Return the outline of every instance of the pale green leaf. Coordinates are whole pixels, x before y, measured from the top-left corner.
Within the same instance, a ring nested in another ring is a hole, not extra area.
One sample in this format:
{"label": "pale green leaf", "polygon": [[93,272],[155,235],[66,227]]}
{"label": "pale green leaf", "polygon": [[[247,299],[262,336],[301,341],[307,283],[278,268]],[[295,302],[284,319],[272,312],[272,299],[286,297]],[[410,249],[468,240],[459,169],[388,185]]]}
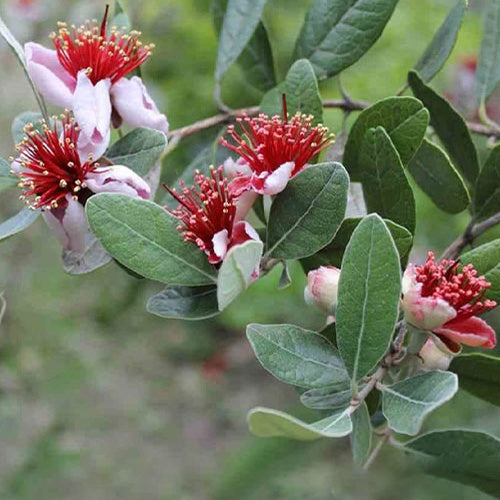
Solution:
{"label": "pale green leaf", "polygon": [[96,237],[88,230],[85,236],[85,247],[82,253],[64,249],[62,254],[63,268],[67,273],[74,275],[79,275],[91,272],[105,265],[112,260],[111,254],[109,255]]}
{"label": "pale green leaf", "polygon": [[351,443],[353,462],[356,466],[361,467],[366,461],[370,453],[372,438],[372,431],[369,412],[366,403],[362,401],[362,403],[351,416],[353,426],[353,430],[351,436]]}
{"label": "pale green leaf", "polygon": [[8,189],[17,187],[19,183],[19,178],[15,175],[10,172],[11,168],[9,163],[2,158],[0,158],[0,192]]}
{"label": "pale green leaf", "polygon": [[319,410],[325,410],[341,408],[348,406],[352,398],[352,393],[349,380],[346,373],[345,379],[342,380],[334,386],[330,386],[316,389],[310,389],[301,394],[300,400],[303,405],[309,408]]}
{"label": "pale green leaf", "polygon": [[16,145],[21,142],[25,134],[24,130],[25,126],[29,124],[33,125],[33,129],[41,131],[42,129],[41,124],[42,116],[40,112],[25,111],[15,117],[13,121],[11,126],[11,130],[13,141]]}
{"label": "pale green leaf", "polygon": [[31,210],[30,208],[26,207],[16,214],[10,218],[0,224],[0,241],[8,238],[26,229],[37,219],[40,214],[40,210]]}

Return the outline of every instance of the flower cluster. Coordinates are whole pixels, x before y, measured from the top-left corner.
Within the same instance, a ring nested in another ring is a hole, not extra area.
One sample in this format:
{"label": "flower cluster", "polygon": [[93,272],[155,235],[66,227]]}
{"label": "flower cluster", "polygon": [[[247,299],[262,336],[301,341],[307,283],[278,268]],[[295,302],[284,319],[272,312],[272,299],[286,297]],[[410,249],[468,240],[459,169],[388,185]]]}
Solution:
{"label": "flower cluster", "polygon": [[198,171],[195,174],[195,185],[188,188],[182,182],[180,193],[174,188],[165,186],[168,191],[179,203],[178,208],[170,212],[181,222],[178,228],[181,232],[185,241],[196,243],[199,248],[207,254],[210,263],[217,264],[221,262],[229,249],[250,239],[260,240],[259,236],[249,223],[237,219],[237,197],[228,188],[228,180],[223,174],[223,167],[215,168],[211,165],[209,176],[205,176]]}
{"label": "flower cluster", "polygon": [[460,349],[460,344],[489,348],[494,348],[496,344],[495,332],[485,321],[477,316],[496,307],[496,302],[485,298],[485,293],[490,285],[483,276],[480,276],[471,264],[461,267],[459,261],[449,260],[436,261],[433,253],[429,252],[426,264],[419,266],[410,265],[405,272],[403,280],[403,295],[402,306],[408,323],[420,329],[433,332],[450,352],[457,353]]}

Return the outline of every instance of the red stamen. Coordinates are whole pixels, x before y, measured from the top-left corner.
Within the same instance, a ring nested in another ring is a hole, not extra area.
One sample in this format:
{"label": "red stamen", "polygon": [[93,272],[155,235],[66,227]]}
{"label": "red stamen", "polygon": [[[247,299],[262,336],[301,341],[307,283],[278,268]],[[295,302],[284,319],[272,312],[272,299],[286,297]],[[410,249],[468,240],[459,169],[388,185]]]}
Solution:
{"label": "red stamen", "polygon": [[145,45],[139,40],[140,32],[136,31],[131,31],[127,34],[112,26],[108,36],[107,31],[107,21],[109,9],[109,5],[107,5],[100,27],[95,19],[77,27],[72,24],[70,33],[66,23],[59,23],[59,32],[51,35],[61,65],[75,78],[80,70],[85,70],[87,75],[94,85],[99,81],[108,78],[114,83],[134,70],[148,59],[154,46],[153,44]]}
{"label": "red stamen", "polygon": [[422,296],[426,297],[441,298],[447,301],[457,312],[455,320],[464,319],[484,313],[498,305],[494,300],[484,299],[485,292],[492,285],[482,276],[477,277],[477,271],[472,264],[465,265],[459,272],[459,262],[452,260],[443,260],[439,263],[435,262],[433,253],[429,252],[427,260],[424,265],[416,267],[416,281],[422,284]]}
{"label": "red stamen", "polygon": [[219,139],[222,145],[235,152],[244,159],[255,173],[273,172],[284,163],[293,161],[295,165],[291,175],[296,174],[315,156],[330,145],[333,141],[333,134],[328,136],[328,129],[321,125],[311,126],[312,117],[297,113],[289,121],[287,118],[286,99],[284,99],[284,120],[277,116],[269,117],[263,114],[253,118],[244,115],[236,119],[240,127],[241,133],[236,132],[234,125],[228,126],[228,134],[234,144],[223,138]]}
{"label": "red stamen", "polygon": [[25,128],[26,134],[21,143],[15,147],[21,152],[16,160],[21,165],[22,169],[18,174],[23,192],[21,197],[27,205],[34,209],[50,209],[65,205],[67,201],[66,197],[69,193],[76,200],[85,195],[86,186],[85,181],[87,174],[98,168],[99,164],[93,163],[91,158],[82,164],[77,149],[78,138],[80,131],[73,119],[67,111],[61,118],[62,126],[62,135],[55,119],[52,129],[42,120],[42,132],[33,129],[33,124],[28,124]]}
{"label": "red stamen", "polygon": [[172,196],[180,203],[176,210],[170,211],[182,224],[177,228],[182,233],[184,240],[193,242],[209,256],[209,261],[214,264],[220,262],[220,258],[214,253],[212,240],[215,234],[226,229],[230,240],[234,222],[236,210],[235,199],[228,191],[228,179],[223,176],[223,167],[215,168],[210,166],[210,176],[206,176],[197,171],[195,175],[195,185],[188,188],[181,182],[182,192],[180,193],[166,185],[164,186]]}

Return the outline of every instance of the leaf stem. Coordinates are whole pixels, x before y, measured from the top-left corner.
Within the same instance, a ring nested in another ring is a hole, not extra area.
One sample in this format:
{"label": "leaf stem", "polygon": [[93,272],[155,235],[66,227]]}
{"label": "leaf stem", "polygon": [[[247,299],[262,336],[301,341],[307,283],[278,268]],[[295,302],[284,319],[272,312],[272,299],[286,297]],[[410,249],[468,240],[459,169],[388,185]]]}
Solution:
{"label": "leaf stem", "polygon": [[374,462],[378,456],[383,447],[391,437],[391,432],[390,428],[387,428],[377,444],[371,453],[363,466],[363,470],[368,470]]}

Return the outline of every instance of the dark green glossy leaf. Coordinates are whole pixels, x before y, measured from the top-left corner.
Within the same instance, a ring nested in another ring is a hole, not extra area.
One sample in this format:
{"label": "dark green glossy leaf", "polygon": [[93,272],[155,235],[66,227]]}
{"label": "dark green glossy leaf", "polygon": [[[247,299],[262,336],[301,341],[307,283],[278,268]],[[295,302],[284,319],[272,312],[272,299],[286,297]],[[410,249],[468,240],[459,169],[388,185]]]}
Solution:
{"label": "dark green glossy leaf", "polygon": [[344,218],[349,180],[345,169],[339,163],[322,163],[307,168],[294,177],[288,184],[284,191],[277,195],[272,204],[268,223],[267,250],[266,254],[272,257],[284,259],[296,259],[312,255],[330,242],[333,238]]}
{"label": "dark green glossy leaf", "polygon": [[408,170],[422,190],[426,193],[436,206],[446,212],[454,214],[465,210],[468,206],[470,202],[470,198],[468,190],[461,176],[455,168],[444,151],[438,146],[424,138],[423,143],[408,165]]}
{"label": "dark green glossy leaf", "polygon": [[490,153],[481,171],[477,180],[475,197],[474,198],[474,209],[478,219],[483,219],[500,212],[500,145],[497,145]]}
{"label": "dark green glossy leaf", "polygon": [[444,430],[427,433],[404,444],[404,449],[411,453],[427,473],[464,484],[473,486],[495,497],[500,497],[500,476],[498,472],[500,468],[500,440],[493,436],[482,432],[467,430]]}
{"label": "dark green glossy leaf", "polygon": [[415,96],[422,101],[430,113],[430,123],[450,155],[455,165],[470,183],[475,183],[479,171],[479,167],[477,153],[469,131],[465,122],[461,115],[453,108],[449,102],[424,83],[418,74],[412,71],[408,76],[408,81]]}
{"label": "dark green glossy leaf", "polygon": [[432,40],[419,60],[416,64],[414,69],[419,73],[425,82],[429,82],[440,70],[448,58],[455,45],[458,34],[467,5],[467,0],[458,0],[457,4],[452,8],[443,23],[435,34]]}
{"label": "dark green glossy leaf", "polygon": [[347,372],[336,348],[328,340],[318,333],[292,325],[269,325],[249,324],[247,328],[247,336],[258,359],[264,368],[281,381],[295,386],[309,388],[319,388],[348,382]]}
{"label": "dark green glossy leaf", "polygon": [[398,253],[387,226],[378,215],[373,214],[364,218],[354,231],[345,252],[342,262],[336,316],[337,340],[340,353],[348,371],[354,388],[360,379],[373,370],[388,349],[397,319],[401,289],[401,273]]}
{"label": "dark green glossy leaf", "polygon": [[380,36],[385,26],[389,20],[398,0],[315,0],[308,12],[296,44],[295,59],[306,58],[310,60],[318,77],[322,79],[333,76],[355,63],[360,57],[364,55]]}
{"label": "dark green glossy leaf", "polygon": [[189,320],[199,320],[209,318],[219,314],[217,299],[217,290],[215,286],[192,287],[178,286],[167,286],[163,291],[149,298],[146,307],[147,311],[155,315],[166,318]]}
{"label": "dark green glossy leaf", "polygon": [[344,164],[349,173],[351,181],[360,181],[363,177],[359,163],[359,154],[366,130],[380,126],[386,130],[399,154],[404,167],[408,163],[420,146],[424,136],[429,120],[429,114],[420,101],[411,97],[391,97],[382,100],[361,112],[354,124],[349,134],[344,153]]}
{"label": "dark green glossy leaf", "polygon": [[366,131],[361,147],[358,163],[360,167],[364,198],[368,212],[376,212],[382,217],[387,218],[404,227],[414,234],[415,227],[415,202],[412,189],[409,183],[398,153],[385,129],[380,126],[376,128],[371,128]]}
{"label": "dark green glossy leaf", "polygon": [[214,267],[209,264],[206,255],[194,244],[184,242],[177,229],[178,221],[161,207],[149,201],[131,198],[125,195],[104,193],[91,196],[86,205],[86,211],[91,229],[108,252],[123,265],[144,277],[173,285],[197,286],[216,283],[216,272]]}

